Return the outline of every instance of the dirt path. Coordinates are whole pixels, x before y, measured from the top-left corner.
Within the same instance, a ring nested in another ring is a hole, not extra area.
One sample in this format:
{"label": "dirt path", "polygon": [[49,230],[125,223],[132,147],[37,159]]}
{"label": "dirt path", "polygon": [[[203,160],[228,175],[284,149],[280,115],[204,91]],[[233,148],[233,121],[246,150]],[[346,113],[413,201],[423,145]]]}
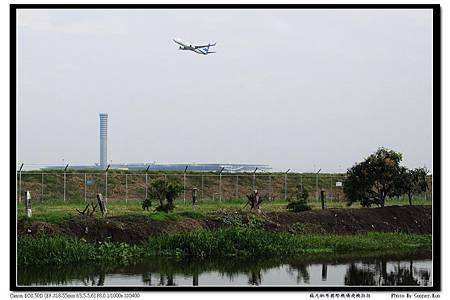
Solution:
{"label": "dirt path", "polygon": [[272,231],[285,231],[295,233],[319,233],[352,234],[374,231],[387,232],[399,232],[423,234],[430,234],[432,226],[432,206],[393,206],[384,208],[340,209],[314,210],[300,213],[286,212],[270,212],[259,215],[248,211],[221,211],[208,215],[202,219],[192,219],[188,218],[177,221],[154,221],[144,216],[133,215],[104,218],[74,218],[58,224],[34,221],[30,223],[18,222],[18,235],[55,234],[64,234],[93,241],[101,241],[107,239],[117,242],[126,242],[132,244],[147,240],[149,236],[156,236],[161,234],[187,232],[198,229],[215,229],[230,226],[230,218],[243,224],[256,220],[262,228]]}

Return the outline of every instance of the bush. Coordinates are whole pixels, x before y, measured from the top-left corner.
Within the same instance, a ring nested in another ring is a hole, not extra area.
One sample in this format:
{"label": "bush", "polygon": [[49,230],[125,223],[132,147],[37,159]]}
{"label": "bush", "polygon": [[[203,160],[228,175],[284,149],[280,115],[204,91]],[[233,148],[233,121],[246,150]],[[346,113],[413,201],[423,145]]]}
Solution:
{"label": "bush", "polygon": [[290,210],[294,212],[300,212],[304,211],[311,210],[311,207],[307,204],[307,200],[309,195],[309,191],[305,188],[304,187],[299,185],[297,188],[297,200],[291,202],[287,205],[287,209]]}
{"label": "bush", "polygon": [[299,200],[301,201],[295,201],[291,202],[287,205],[287,209],[292,211],[295,212],[300,212],[304,211],[311,210],[311,207],[305,202],[307,201],[303,201]]}
{"label": "bush", "polygon": [[172,211],[175,207],[174,202],[175,198],[179,196],[179,195],[183,190],[183,186],[176,181],[167,183],[164,179],[157,179],[152,181],[150,187],[150,198],[157,199],[159,202],[159,206],[155,207],[155,211],[168,212]]}

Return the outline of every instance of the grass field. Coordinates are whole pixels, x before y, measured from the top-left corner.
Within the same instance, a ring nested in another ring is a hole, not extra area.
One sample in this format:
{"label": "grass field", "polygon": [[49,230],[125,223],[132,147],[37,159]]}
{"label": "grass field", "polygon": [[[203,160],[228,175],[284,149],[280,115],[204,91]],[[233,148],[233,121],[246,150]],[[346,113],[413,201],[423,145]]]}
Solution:
{"label": "grass field", "polygon": [[[204,215],[218,211],[243,209],[245,205],[245,200],[209,201],[204,201],[193,207],[189,201],[176,201],[176,207],[173,213],[169,214],[162,214],[153,212],[156,203],[153,203],[149,211],[142,211],[141,202],[137,200],[126,201],[115,200],[107,202],[108,216],[139,215],[149,216],[156,221],[162,219],[166,220],[171,219],[173,220],[185,217],[196,218],[200,218]],[[48,202],[34,202],[32,206],[33,210],[33,215],[32,220],[41,221],[56,222],[80,215],[75,209],[83,210],[86,204],[85,202],[73,202],[52,201]],[[281,200],[264,202],[262,206],[262,211],[286,211],[287,201]],[[328,208],[361,208],[358,202],[349,207],[342,201],[331,201],[326,203]],[[400,205],[408,205],[408,199],[394,199],[386,200],[386,206]],[[414,205],[432,205],[431,199],[420,198],[416,198],[412,200]],[[18,211],[18,218],[21,219],[25,218],[25,209],[23,203],[17,205]],[[308,203],[314,209],[321,209],[320,201],[313,201]]]}

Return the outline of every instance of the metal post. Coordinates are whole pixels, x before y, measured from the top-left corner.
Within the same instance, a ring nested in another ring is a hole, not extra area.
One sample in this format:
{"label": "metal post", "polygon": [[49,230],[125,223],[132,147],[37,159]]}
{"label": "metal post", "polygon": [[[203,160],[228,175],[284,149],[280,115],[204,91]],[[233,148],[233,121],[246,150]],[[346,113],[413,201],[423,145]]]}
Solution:
{"label": "metal post", "polygon": [[285,197],[284,197],[286,201],[287,199],[287,172],[285,175]]}
{"label": "metal post", "polygon": [[186,172],[188,168],[188,164],[185,168],[183,176],[183,188],[184,186],[183,193],[183,201],[185,205],[186,202]]}
{"label": "metal post", "polygon": [[87,201],[87,175],[85,172],[84,177],[84,199],[86,203]]}
{"label": "metal post", "polygon": [[320,168],[316,173],[316,199],[319,200],[318,187],[318,177],[321,170]]}
{"label": "metal post", "polygon": [[185,204],[186,200],[186,173],[184,173],[183,180],[183,186],[184,190],[183,195],[183,201]]}
{"label": "metal post", "polygon": [[41,201],[43,201],[44,189],[44,173],[41,173]]}
{"label": "metal post", "polygon": [[145,199],[147,199],[148,195],[148,171],[150,167],[150,166],[149,164],[146,170],[145,179]]}
{"label": "metal post", "polygon": [[273,190],[272,179],[272,175],[269,175],[269,185],[270,191],[269,200],[273,200]]}
{"label": "metal post", "polygon": [[290,170],[289,168],[285,173],[285,200],[287,200],[287,175]]}
{"label": "metal post", "polygon": [[316,199],[318,200],[319,199],[318,194],[318,173],[316,173]]}
{"label": "metal post", "polygon": [[222,199],[222,182],[221,184],[222,179],[222,175],[220,172],[219,177],[219,200],[221,203]]}
{"label": "metal post", "polygon": [[18,200],[19,198],[19,203],[21,202],[22,192],[21,194],[22,186],[22,178],[21,180],[22,174],[22,170],[24,163],[22,163],[19,170],[19,196]]}
{"label": "metal post", "polygon": [[64,170],[64,183],[63,181],[64,190],[63,199],[65,203],[66,200],[66,173],[68,166],[68,164],[67,164]]}
{"label": "metal post", "polygon": [[201,178],[201,198],[203,201],[204,195],[204,176],[202,173]]}
{"label": "metal post", "polygon": [[22,187],[22,182],[21,177],[22,173],[23,172],[19,171],[19,204],[21,201],[21,197],[22,197],[21,193]]}
{"label": "metal post", "polygon": [[125,174],[125,178],[126,190],[126,200],[125,198],[126,202],[127,204],[128,198],[128,178],[127,180],[128,174]]}
{"label": "metal post", "polygon": [[253,180],[252,185],[252,189],[255,190],[255,180],[256,180],[255,176],[256,176],[254,172],[253,174]]}
{"label": "metal post", "polygon": [[146,172],[145,177],[145,199],[147,199],[148,191],[148,175]]}
{"label": "metal post", "polygon": [[105,201],[107,204],[108,196],[108,171],[110,167],[109,163],[105,172]]}
{"label": "metal post", "polygon": [[238,179],[239,181],[239,177],[240,176],[236,175],[236,199],[239,199],[239,195],[238,188],[239,183]]}
{"label": "metal post", "polygon": [[65,203],[66,199],[66,174],[64,171],[64,175],[63,190],[63,200]]}
{"label": "metal post", "polygon": [[108,171],[106,171],[105,174],[105,202],[107,202],[108,196]]}
{"label": "metal post", "polygon": [[256,183],[255,185],[256,179],[256,175],[255,175],[258,168],[256,167],[253,173],[253,190],[257,189],[256,188]]}
{"label": "metal post", "polygon": [[329,197],[330,201],[332,199],[333,191],[333,178],[331,172],[330,174],[330,188]]}
{"label": "metal post", "polygon": [[224,169],[224,167],[222,167],[221,171],[220,169],[219,178],[219,200],[221,203],[222,199],[222,173]]}

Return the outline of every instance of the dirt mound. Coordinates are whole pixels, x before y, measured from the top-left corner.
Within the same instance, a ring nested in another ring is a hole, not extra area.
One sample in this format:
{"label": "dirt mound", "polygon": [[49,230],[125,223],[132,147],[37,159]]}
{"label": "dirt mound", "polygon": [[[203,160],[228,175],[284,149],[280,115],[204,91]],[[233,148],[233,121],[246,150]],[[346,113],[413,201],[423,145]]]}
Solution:
{"label": "dirt mound", "polygon": [[340,234],[346,234],[363,233],[372,231],[387,232],[398,232],[426,234],[431,233],[432,225],[432,211],[431,206],[389,206],[391,207],[377,208],[313,210],[300,213],[287,212],[279,213],[274,212],[267,214],[271,219],[281,225],[278,230],[286,230],[296,224],[308,224],[312,230],[306,230],[313,232],[322,232]]}
{"label": "dirt mound", "polygon": [[139,215],[118,216],[107,218],[84,218],[78,217],[56,224],[35,221],[31,222],[18,222],[18,235],[57,234],[64,234],[94,241],[102,241],[108,239],[115,242],[125,242],[133,244],[145,241],[151,236],[172,233],[187,232],[200,229],[215,229],[234,225],[237,220],[243,224],[250,223],[251,219],[257,218],[264,229],[274,231],[285,231],[295,233],[320,233],[351,234],[364,233],[372,231],[387,232],[399,232],[423,234],[430,234],[432,226],[432,210],[430,206],[393,206],[381,208],[341,209],[313,210],[299,213],[289,212],[273,212],[257,214],[246,211],[221,212],[217,214],[212,214],[204,219],[195,219],[187,218],[175,221],[154,221],[145,216]]}

